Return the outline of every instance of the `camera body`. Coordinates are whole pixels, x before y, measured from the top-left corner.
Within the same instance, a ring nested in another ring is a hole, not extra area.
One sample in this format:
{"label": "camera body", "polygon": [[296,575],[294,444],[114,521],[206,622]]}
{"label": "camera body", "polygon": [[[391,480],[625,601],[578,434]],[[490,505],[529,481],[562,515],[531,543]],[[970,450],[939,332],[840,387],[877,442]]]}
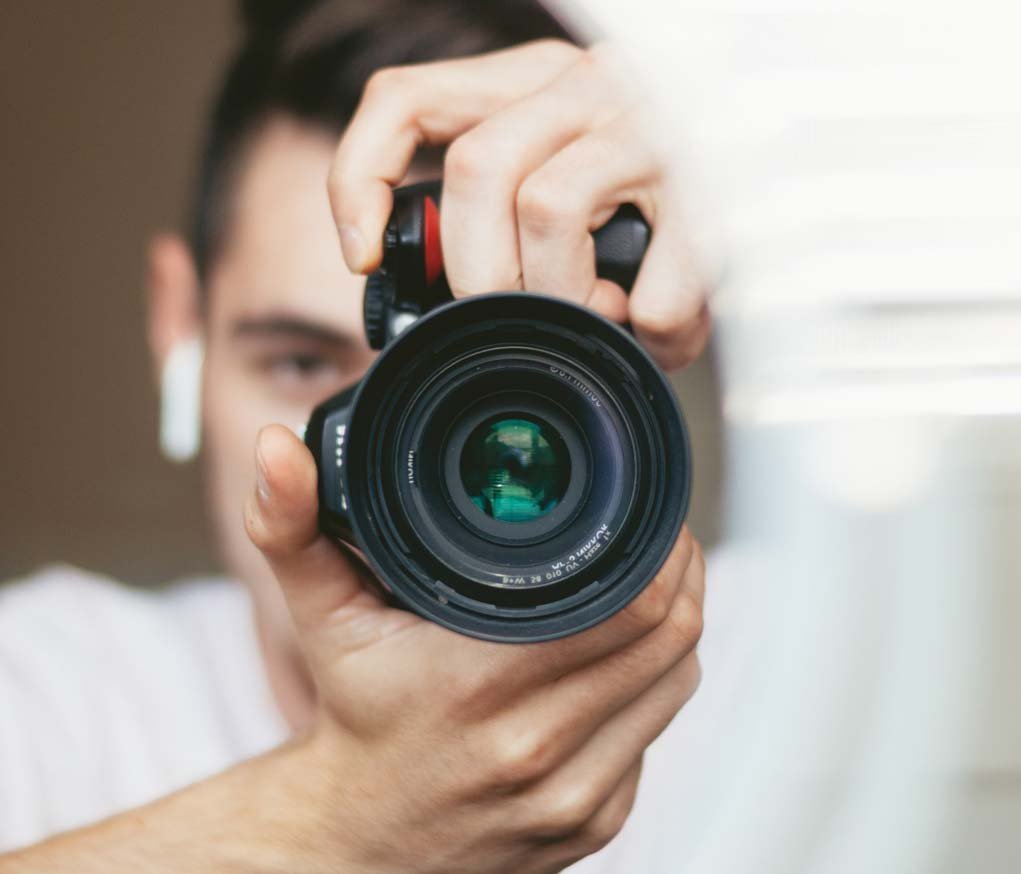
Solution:
{"label": "camera body", "polygon": [[[565,636],[593,625],[625,606],[655,575],[671,549],[687,511],[691,485],[689,444],[681,410],[666,378],[627,332],[583,307],[532,292],[499,292],[453,301],[443,274],[438,231],[439,185],[428,183],[398,190],[384,242],[384,264],[366,283],[365,322],[370,343],[383,351],[360,382],[315,408],[305,438],[317,461],[321,527],[327,534],[358,549],[376,574],[390,601],[464,634],[499,641],[535,641]],[[649,238],[649,229],[635,208],[625,205],[596,235],[597,273],[630,288]]]}

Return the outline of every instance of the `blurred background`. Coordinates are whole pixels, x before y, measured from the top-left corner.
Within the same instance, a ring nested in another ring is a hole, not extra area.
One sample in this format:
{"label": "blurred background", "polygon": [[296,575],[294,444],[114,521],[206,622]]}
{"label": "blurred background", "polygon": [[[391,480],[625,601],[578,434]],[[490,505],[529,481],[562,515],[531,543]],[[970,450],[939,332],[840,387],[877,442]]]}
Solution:
{"label": "blurred background", "polygon": [[195,466],[176,467],[161,461],[156,446],[156,397],[145,335],[144,255],[147,236],[161,228],[176,227],[184,217],[204,112],[215,79],[235,40],[231,3],[182,2],[164,8],[155,23],[151,6],[125,0],[97,3],[13,0],[0,9],[0,94],[5,132],[0,145],[0,188],[4,193],[0,256],[4,274],[3,314],[0,318],[0,404],[4,426],[0,446],[0,578],[8,578],[44,562],[68,561],[134,581],[152,581],[211,566],[212,552],[206,538]]}
{"label": "blurred background", "polygon": [[[685,201],[701,188],[706,206],[691,227],[715,224],[721,278],[713,302],[727,440],[723,547],[709,558],[703,687],[678,722],[692,732],[700,714],[712,727],[692,742],[714,765],[699,787],[668,772],[664,784],[683,783],[669,806],[669,829],[689,851],[674,869],[689,874],[861,874],[1015,874],[1021,870],[1021,311],[1021,59],[1017,49],[1021,9],[1007,0],[975,0],[967,5],[929,0],[585,0],[586,11],[631,48],[677,134],[675,153],[686,176]],[[620,860],[620,871],[645,870]]]}
{"label": "blurred background", "polygon": [[[131,0],[73,3],[56,0],[6,0],[0,7],[0,94],[5,130],[0,146],[0,188],[6,197],[0,233],[0,263],[4,272],[3,314],[0,318],[0,495],[0,582],[45,563],[63,560],[134,583],[153,583],[215,568],[217,560],[205,528],[198,465],[175,466],[161,459],[156,442],[157,396],[145,336],[144,252],[151,233],[181,226],[190,198],[199,141],[213,90],[239,35],[233,3],[186,0],[158,8]],[[709,355],[676,382],[689,419],[698,467],[691,524],[705,543],[717,539],[721,451],[714,374]]]}

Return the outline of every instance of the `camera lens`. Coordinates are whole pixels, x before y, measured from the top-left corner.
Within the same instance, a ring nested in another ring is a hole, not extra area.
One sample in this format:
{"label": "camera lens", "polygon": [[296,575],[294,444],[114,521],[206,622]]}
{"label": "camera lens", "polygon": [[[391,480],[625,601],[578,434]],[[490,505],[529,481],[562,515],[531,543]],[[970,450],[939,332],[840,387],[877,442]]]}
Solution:
{"label": "camera lens", "polygon": [[470,500],[492,519],[511,523],[529,522],[543,516],[557,505],[564,496],[570,473],[570,457],[563,440],[557,431],[550,426],[533,418],[523,416],[516,418],[498,418],[483,423],[474,429],[465,444],[461,459],[461,478]]}
{"label": "camera lens", "polygon": [[690,490],[689,447],[681,412],[668,381],[629,334],[585,308],[530,292],[473,296],[437,308],[408,327],[382,353],[357,388],[323,404],[313,415],[306,438],[320,462],[320,508],[322,527],[359,548],[386,589],[402,605],[462,633],[500,641],[536,641],[559,637],[585,629],[619,611],[647,585],[670,553],[686,513]]}

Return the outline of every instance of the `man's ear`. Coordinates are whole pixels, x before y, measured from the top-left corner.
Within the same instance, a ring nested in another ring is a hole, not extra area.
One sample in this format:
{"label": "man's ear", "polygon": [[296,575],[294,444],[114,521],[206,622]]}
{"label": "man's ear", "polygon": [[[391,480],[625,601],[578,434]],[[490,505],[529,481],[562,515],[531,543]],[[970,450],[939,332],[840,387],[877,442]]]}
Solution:
{"label": "man's ear", "polygon": [[148,339],[153,361],[155,378],[158,384],[169,355],[176,345],[197,339],[200,334],[200,311],[199,288],[196,266],[189,248],[182,238],[174,234],[164,233],[151,238],[147,253]]}
{"label": "man's ear", "polygon": [[153,238],[148,249],[149,341],[160,393],[159,441],[162,452],[170,461],[183,462],[194,458],[198,451],[201,437],[201,395],[203,352],[200,325],[199,284],[193,258],[187,246],[179,237],[167,234]]}

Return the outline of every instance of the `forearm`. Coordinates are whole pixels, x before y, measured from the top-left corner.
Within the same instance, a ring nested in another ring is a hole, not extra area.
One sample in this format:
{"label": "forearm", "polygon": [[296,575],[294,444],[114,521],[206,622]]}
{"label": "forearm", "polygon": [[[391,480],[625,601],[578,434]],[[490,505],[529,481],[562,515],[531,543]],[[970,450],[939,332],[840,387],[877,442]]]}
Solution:
{"label": "forearm", "polygon": [[0,874],[32,874],[66,870],[84,874],[118,874],[122,872],[216,874],[302,874],[309,871],[354,874],[358,871],[326,848],[334,828],[324,832],[313,811],[321,809],[313,797],[315,790],[308,782],[308,764],[299,762],[308,753],[297,744],[285,746],[157,801],[87,827],[53,837],[40,844],[0,857]]}

